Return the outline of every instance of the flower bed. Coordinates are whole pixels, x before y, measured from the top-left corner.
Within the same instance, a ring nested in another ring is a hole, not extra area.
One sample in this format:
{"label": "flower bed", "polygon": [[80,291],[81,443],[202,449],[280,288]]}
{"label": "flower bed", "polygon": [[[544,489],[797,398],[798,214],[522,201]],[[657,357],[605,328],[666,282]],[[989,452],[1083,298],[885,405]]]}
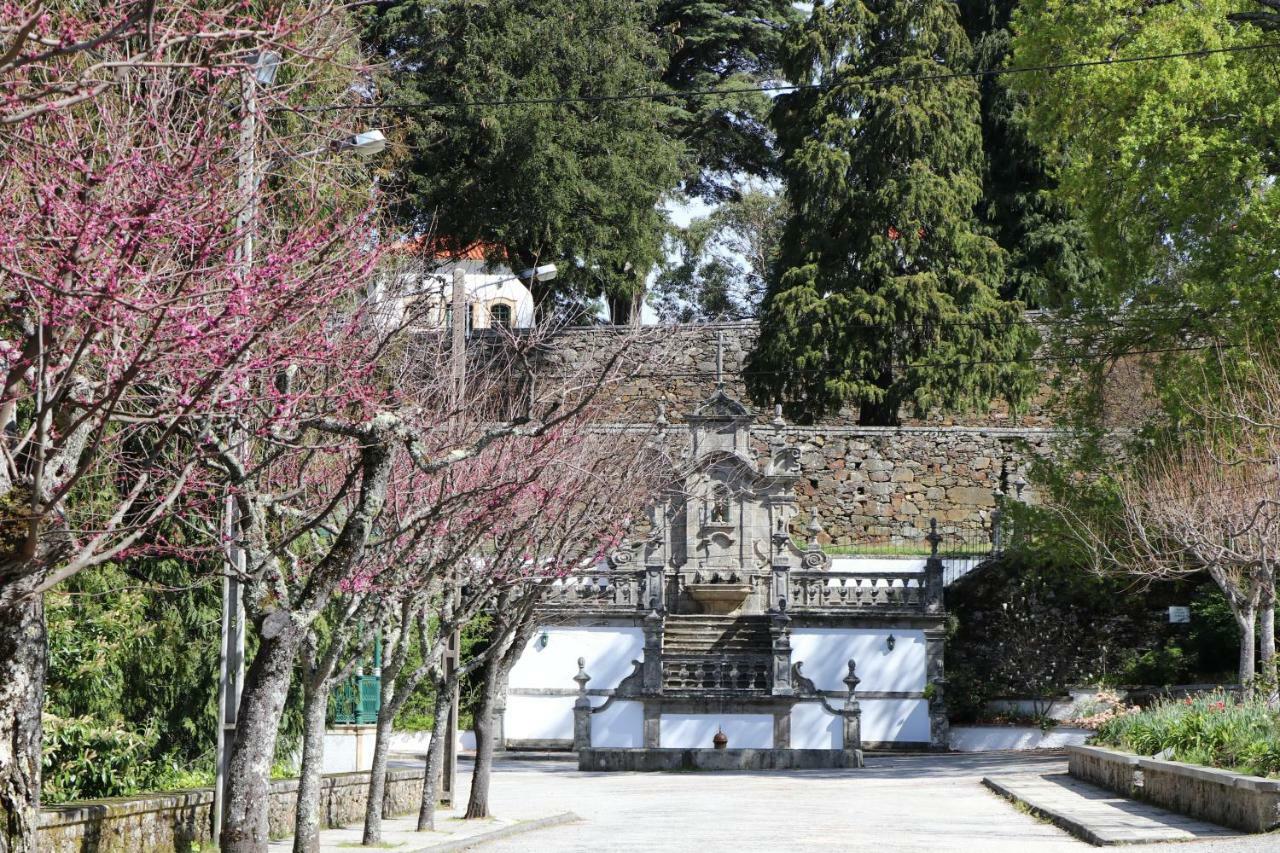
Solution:
{"label": "flower bed", "polygon": [[1237,697],[1220,691],[1177,700],[1163,700],[1142,711],[1129,709],[1108,714],[1097,726],[1095,743],[1146,756],[1157,756],[1175,761],[1224,769],[1261,777],[1280,777],[1280,714],[1260,699]]}

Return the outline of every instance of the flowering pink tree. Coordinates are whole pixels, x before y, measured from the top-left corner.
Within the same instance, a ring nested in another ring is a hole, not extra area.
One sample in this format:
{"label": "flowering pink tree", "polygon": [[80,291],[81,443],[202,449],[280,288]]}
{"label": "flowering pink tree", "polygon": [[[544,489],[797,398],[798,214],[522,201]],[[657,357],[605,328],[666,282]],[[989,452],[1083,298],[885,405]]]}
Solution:
{"label": "flowering pink tree", "polygon": [[599,431],[585,425],[573,434],[560,436],[560,453],[524,499],[539,506],[528,526],[494,531],[483,549],[488,555],[490,628],[487,647],[464,663],[464,671],[479,673],[480,697],[475,716],[476,753],[466,818],[489,818],[489,790],[496,739],[495,709],[510,673],[538,627],[538,609],[550,584],[574,572],[595,570],[624,539],[669,484],[672,464],[660,442],[662,437],[641,429],[625,432]]}
{"label": "flowering pink tree", "polygon": [[255,181],[244,183],[240,157],[244,140],[226,104],[239,102],[244,51],[271,47],[281,53],[297,83],[321,65],[331,33],[292,18],[288,24],[248,20],[241,11],[212,10],[182,3],[125,2],[84,16],[0,3],[0,297],[6,305],[0,347],[0,447],[0,774],[0,852],[34,850],[40,783],[40,718],[46,664],[42,596],[52,585],[86,568],[165,544],[148,535],[178,503],[214,510],[196,450],[241,405],[256,376],[315,334],[315,314],[358,287],[367,225],[361,210],[300,216],[295,204],[290,228],[271,233],[252,268],[240,262],[246,229],[257,226],[246,205],[271,209]]}

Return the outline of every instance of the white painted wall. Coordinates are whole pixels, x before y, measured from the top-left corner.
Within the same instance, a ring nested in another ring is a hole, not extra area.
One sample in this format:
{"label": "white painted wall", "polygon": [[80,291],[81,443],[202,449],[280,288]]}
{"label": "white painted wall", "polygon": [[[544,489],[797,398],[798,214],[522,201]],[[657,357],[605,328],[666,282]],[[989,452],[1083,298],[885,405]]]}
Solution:
{"label": "white painted wall", "polygon": [[[858,678],[862,679],[857,691],[923,691],[927,682],[927,663],[924,633],[919,630],[797,628],[792,633],[792,662],[803,662],[802,673],[821,690],[846,690],[843,680],[847,673],[847,661],[851,658],[856,661]],[[896,641],[892,652],[887,647],[887,638],[892,634]]]}
{"label": "white painted wall", "polygon": [[773,744],[773,716],[761,714],[723,714],[719,715],[663,714],[660,719],[660,747],[665,748],[713,748],[713,739],[718,729],[723,730],[729,739],[727,748],[771,748]]}
{"label": "white painted wall", "polygon": [[553,697],[509,695],[504,720],[505,737],[510,740],[554,739],[571,740],[573,736],[573,697]]}
{"label": "white painted wall", "polygon": [[927,699],[867,699],[858,701],[862,710],[861,721],[861,734],[863,742],[876,741],[902,741],[928,743],[930,739],[930,725]]}
{"label": "white painted wall", "polygon": [[[577,690],[573,677],[578,671],[577,659],[585,657],[585,670],[591,677],[588,689],[613,689],[627,675],[633,671],[632,661],[643,658],[643,630],[637,627],[546,627],[535,632],[510,673],[509,688],[551,688]],[[540,638],[545,633],[548,639],[545,647],[541,645]]]}
{"label": "white painted wall", "polygon": [[607,709],[592,716],[591,742],[594,747],[637,748],[643,747],[643,703],[631,701],[617,701]]}
{"label": "white painted wall", "polygon": [[843,733],[842,718],[827,712],[820,702],[802,702],[794,706],[791,713],[791,747],[795,749],[842,749]]}

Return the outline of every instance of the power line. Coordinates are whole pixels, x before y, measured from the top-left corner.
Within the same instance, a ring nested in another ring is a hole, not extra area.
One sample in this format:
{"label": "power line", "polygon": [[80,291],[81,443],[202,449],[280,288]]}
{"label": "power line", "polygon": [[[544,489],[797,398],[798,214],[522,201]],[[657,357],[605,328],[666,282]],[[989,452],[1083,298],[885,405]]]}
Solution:
{"label": "power line", "polygon": [[[958,361],[952,362],[927,360],[894,364],[894,368],[941,367],[962,367],[1004,365],[1018,365],[1038,362],[1045,363],[1075,363],[1105,360],[1130,356],[1162,354],[1201,351],[1213,349],[1234,349],[1235,345],[1204,344],[1194,346],[1112,351],[1070,356],[1031,356],[1019,358]],[[713,371],[658,371],[627,374],[621,377],[625,381],[642,378],[655,379],[682,378],[713,378],[718,375]],[[805,369],[795,368],[784,370],[742,370],[741,375],[793,376],[818,375],[840,376],[840,369],[820,368]]]}
{"label": "power line", "polygon": [[1171,60],[1185,58],[1201,58],[1213,55],[1240,53],[1280,48],[1280,42],[1268,42],[1254,45],[1241,45],[1157,54],[1012,67],[977,69],[965,71],[877,78],[865,77],[831,83],[795,84],[769,84],[754,86],[713,88],[683,91],[635,92],[610,95],[563,96],[539,98],[486,99],[448,102],[402,102],[330,105],[309,107],[274,106],[271,110],[301,113],[314,112],[380,110],[408,111],[423,109],[465,109],[479,107],[498,107],[601,103],[622,101],[684,99],[756,93],[781,93],[803,91],[820,91],[859,86],[879,87],[907,83],[939,82],[957,79],[982,79],[999,76],[1048,72]]}

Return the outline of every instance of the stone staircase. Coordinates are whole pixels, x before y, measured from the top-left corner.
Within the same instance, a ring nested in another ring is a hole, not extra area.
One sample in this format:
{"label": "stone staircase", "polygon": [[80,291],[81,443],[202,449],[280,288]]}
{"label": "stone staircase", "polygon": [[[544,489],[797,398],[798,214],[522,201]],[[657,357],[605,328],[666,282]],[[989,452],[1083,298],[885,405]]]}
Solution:
{"label": "stone staircase", "polygon": [[670,693],[769,692],[772,657],[772,644],[768,618],[764,616],[736,616],[669,615],[664,624],[662,656],[663,690]]}

